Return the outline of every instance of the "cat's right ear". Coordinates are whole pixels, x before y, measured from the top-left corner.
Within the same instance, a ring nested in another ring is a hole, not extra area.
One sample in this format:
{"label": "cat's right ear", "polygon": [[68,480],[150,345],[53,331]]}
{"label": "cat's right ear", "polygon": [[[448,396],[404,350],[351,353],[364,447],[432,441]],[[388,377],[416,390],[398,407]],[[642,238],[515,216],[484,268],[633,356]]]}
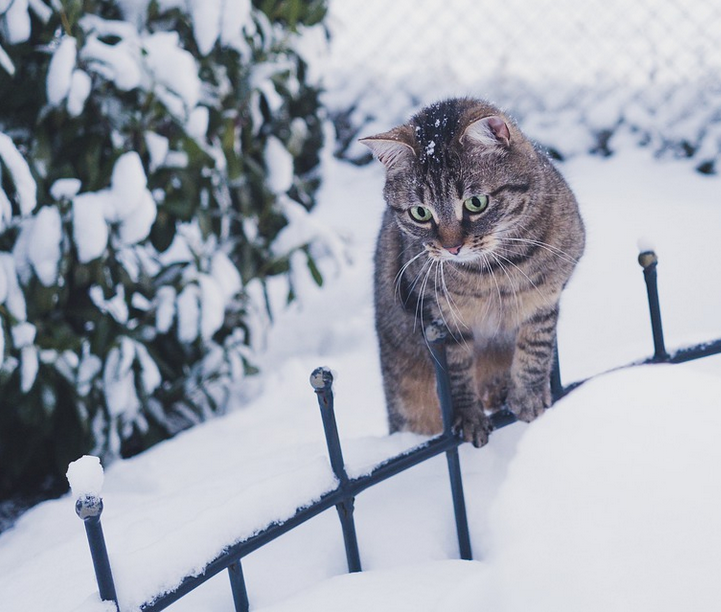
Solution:
{"label": "cat's right ear", "polygon": [[416,157],[412,142],[412,130],[407,126],[401,126],[387,132],[360,139],[359,142],[370,148],[379,161],[389,169],[405,161],[409,161]]}
{"label": "cat's right ear", "polygon": [[510,148],[511,140],[511,134],[508,126],[502,117],[498,116],[491,116],[489,117],[484,117],[471,121],[464,130],[460,138],[460,142],[469,141],[478,145],[491,148],[500,146],[506,149]]}

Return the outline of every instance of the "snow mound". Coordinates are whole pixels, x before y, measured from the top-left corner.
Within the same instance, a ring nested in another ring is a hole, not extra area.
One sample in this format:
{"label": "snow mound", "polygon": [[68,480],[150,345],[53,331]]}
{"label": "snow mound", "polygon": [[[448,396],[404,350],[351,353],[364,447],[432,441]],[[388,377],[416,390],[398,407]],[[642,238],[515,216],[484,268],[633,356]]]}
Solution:
{"label": "snow mound", "polygon": [[477,562],[446,560],[421,565],[337,576],[280,604],[262,608],[257,612],[296,612],[300,610],[312,610],[316,612],[335,612],[341,609],[345,612],[366,612],[370,611],[415,612],[430,610],[453,610],[448,605],[455,600],[454,592],[468,581],[476,579],[484,566]]}
{"label": "snow mound", "polygon": [[650,366],[616,372],[587,383],[532,426],[521,441],[490,516],[491,545],[489,586],[481,601],[496,612],[578,610],[589,612],[624,609],[664,611],[713,609],[721,598],[718,570],[721,565],[721,501],[717,471],[711,467],[721,465],[721,413],[717,404],[721,393],[721,379],[673,366]]}

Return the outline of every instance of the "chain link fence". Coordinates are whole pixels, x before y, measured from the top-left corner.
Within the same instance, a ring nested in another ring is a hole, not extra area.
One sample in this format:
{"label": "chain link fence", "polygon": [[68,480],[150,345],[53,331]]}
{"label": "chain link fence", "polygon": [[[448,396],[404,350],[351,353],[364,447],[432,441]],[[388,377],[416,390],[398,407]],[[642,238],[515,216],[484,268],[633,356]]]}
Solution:
{"label": "chain link fence", "polygon": [[679,155],[699,155],[699,164],[717,158],[721,144],[721,3],[702,0],[472,0],[331,0],[328,25],[332,36],[327,74],[328,102],[341,118],[341,132],[354,133],[353,127],[381,120],[379,130],[405,119],[413,109],[448,95],[478,95],[499,104],[522,122],[526,130],[559,154],[573,153],[575,149],[607,149],[609,137],[621,123],[636,132],[639,139],[651,140]]}

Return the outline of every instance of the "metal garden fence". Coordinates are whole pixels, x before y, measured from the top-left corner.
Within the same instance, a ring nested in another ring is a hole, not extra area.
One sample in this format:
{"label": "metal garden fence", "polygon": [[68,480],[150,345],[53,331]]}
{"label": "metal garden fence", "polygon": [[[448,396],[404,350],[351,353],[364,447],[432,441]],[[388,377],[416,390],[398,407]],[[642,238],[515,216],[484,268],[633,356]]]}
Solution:
{"label": "metal garden fence", "polygon": [[[140,608],[146,612],[163,610],[220,572],[227,570],[236,612],[250,611],[249,597],[242,570],[242,561],[247,555],[319,514],[335,507],[339,516],[349,572],[362,571],[360,549],[354,524],[354,499],[363,491],[433,457],[446,453],[460,558],[472,560],[469,526],[467,520],[458,450],[463,441],[453,430],[453,412],[450,381],[447,368],[445,345],[447,330],[435,323],[425,330],[428,346],[434,361],[438,395],[442,414],[443,432],[420,445],[377,465],[370,473],[353,479],[347,475],[335,418],[331,371],[326,368],[317,368],[309,378],[318,400],[331,466],[338,483],[334,489],[324,494],[315,503],[298,509],[292,517],[284,522],[271,524],[251,537],[230,545],[198,575],[188,576],[172,592],[162,593]],[[630,365],[657,363],[679,363],[721,353],[721,338],[668,353],[665,346],[657,285],[657,257],[653,251],[645,251],[639,255],[647,291],[654,346],[653,356]],[[83,497],[76,502],[76,512],[84,522],[101,599],[114,602],[116,609],[120,610],[111,571],[111,566],[101,527],[102,501],[101,497]],[[551,383],[554,402],[580,385],[583,381],[562,386],[557,353]],[[515,423],[515,416],[506,410],[492,415],[493,430]]]}

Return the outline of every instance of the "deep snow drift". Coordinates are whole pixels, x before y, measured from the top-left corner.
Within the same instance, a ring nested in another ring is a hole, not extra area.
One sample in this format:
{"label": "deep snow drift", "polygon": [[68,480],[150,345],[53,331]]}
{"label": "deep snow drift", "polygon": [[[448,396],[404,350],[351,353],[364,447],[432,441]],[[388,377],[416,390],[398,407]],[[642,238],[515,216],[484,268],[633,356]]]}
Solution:
{"label": "deep snow drift", "polygon": [[[721,597],[715,576],[721,568],[721,498],[715,466],[721,465],[721,356],[679,366],[645,366],[601,376],[583,385],[532,426],[515,425],[495,433],[485,449],[460,448],[475,562],[452,561],[458,556],[445,461],[439,457],[361,494],[355,506],[364,575],[345,577],[345,558],[336,513],[329,511],[244,559],[244,569],[253,609],[286,610],[476,610],[480,604],[499,611],[579,609],[588,610],[707,609]],[[336,411],[349,469],[360,470],[419,441],[409,434],[388,437],[372,323],[371,292],[373,242],[382,210],[380,164],[358,169],[326,157],[321,202],[314,215],[318,222],[335,227],[347,239],[348,263],[318,289],[307,278],[299,302],[279,316],[269,340],[261,377],[239,389],[237,408],[135,458],[109,466],[105,471],[103,524],[123,611],[177,582],[184,572],[196,571],[225,545],[287,515],[333,486],[309,374],[317,365],[329,365],[336,373]],[[684,163],[656,161],[641,149],[629,148],[609,159],[580,157],[560,167],[579,197],[589,236],[588,249],[564,297],[559,342],[565,383],[650,355],[652,347],[641,269],[636,262],[638,237],[652,241],[659,253],[659,282],[668,347],[720,336],[721,279],[713,264],[721,233],[720,179],[694,174]],[[70,495],[35,507],[0,537],[0,599],[3,611],[40,610],[97,612],[106,609],[98,600],[84,532]],[[194,611],[233,610],[228,580],[221,574],[171,609]]]}

